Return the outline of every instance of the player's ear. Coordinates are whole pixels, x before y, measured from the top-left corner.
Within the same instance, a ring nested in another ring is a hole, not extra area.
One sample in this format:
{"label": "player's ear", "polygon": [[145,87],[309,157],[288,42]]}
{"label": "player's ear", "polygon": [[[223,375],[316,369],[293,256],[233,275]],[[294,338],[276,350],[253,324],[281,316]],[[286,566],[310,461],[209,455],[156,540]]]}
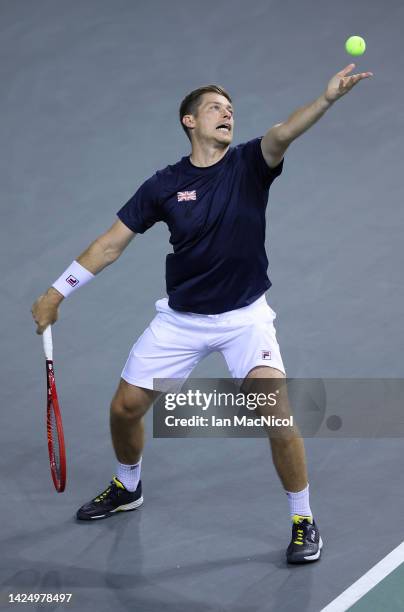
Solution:
{"label": "player's ear", "polygon": [[182,123],[188,128],[194,128],[195,126],[195,119],[193,115],[189,114],[185,115],[184,115],[182,119]]}

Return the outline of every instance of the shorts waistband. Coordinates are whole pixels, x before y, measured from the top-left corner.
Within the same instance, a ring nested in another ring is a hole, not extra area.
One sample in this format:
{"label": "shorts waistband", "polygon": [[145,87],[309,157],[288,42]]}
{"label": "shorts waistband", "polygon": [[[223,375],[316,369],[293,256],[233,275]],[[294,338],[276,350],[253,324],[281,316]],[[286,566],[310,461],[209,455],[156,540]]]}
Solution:
{"label": "shorts waistband", "polygon": [[266,298],[264,293],[263,295],[256,299],[255,301],[248,305],[240,308],[224,312],[225,313],[214,314],[200,315],[202,316],[206,316],[210,318],[219,318],[217,319],[223,318],[237,314],[242,314],[260,306],[262,304],[266,304]]}
{"label": "shorts waistband", "polygon": [[155,303],[157,311],[169,312],[179,316],[183,315],[194,318],[203,319],[211,319],[218,320],[230,317],[240,316],[253,310],[267,305],[266,296],[264,293],[252,303],[246,306],[236,309],[217,314],[204,314],[198,313],[177,311],[171,308],[168,304],[168,298],[162,298]]}

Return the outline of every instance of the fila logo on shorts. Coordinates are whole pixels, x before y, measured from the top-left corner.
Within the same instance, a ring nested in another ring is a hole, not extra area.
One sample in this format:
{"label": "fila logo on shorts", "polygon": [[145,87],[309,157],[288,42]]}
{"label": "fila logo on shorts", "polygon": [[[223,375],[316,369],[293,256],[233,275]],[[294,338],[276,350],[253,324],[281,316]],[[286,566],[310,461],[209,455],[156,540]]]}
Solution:
{"label": "fila logo on shorts", "polygon": [[196,190],[192,190],[194,191],[189,191],[177,192],[177,200],[178,202],[185,201],[196,200]]}
{"label": "fila logo on shorts", "polygon": [[271,360],[271,351],[267,350],[262,350],[261,353],[261,358],[264,360]]}
{"label": "fila logo on shorts", "polygon": [[73,288],[74,287],[79,283],[79,280],[72,275],[70,275],[66,278],[66,282],[70,284]]}

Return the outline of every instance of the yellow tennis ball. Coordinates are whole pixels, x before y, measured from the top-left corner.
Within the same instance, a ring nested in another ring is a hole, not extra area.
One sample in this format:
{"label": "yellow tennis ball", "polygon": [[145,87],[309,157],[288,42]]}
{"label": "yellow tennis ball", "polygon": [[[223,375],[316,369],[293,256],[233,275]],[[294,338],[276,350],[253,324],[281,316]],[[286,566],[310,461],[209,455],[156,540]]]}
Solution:
{"label": "yellow tennis ball", "polygon": [[363,54],[366,49],[366,45],[365,41],[362,37],[354,35],[348,38],[345,43],[345,48],[348,54],[355,56],[359,56]]}

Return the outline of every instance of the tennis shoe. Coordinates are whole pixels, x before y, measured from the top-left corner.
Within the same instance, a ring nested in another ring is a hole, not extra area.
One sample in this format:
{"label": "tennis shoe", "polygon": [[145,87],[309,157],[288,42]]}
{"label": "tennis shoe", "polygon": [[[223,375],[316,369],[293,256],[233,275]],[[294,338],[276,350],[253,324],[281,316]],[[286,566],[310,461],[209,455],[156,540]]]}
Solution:
{"label": "tennis shoe", "polygon": [[288,563],[299,564],[316,561],[320,558],[321,551],[323,544],[317,526],[312,517],[307,517],[298,515],[294,515],[292,519],[292,536],[291,541],[287,549],[286,554]]}
{"label": "tennis shoe", "polygon": [[133,492],[128,491],[119,479],[115,476],[108,487],[101,493],[91,501],[83,505],[77,512],[76,516],[78,520],[93,520],[106,518],[120,512],[124,512],[134,510],[143,504],[142,487],[140,480],[136,490]]}

